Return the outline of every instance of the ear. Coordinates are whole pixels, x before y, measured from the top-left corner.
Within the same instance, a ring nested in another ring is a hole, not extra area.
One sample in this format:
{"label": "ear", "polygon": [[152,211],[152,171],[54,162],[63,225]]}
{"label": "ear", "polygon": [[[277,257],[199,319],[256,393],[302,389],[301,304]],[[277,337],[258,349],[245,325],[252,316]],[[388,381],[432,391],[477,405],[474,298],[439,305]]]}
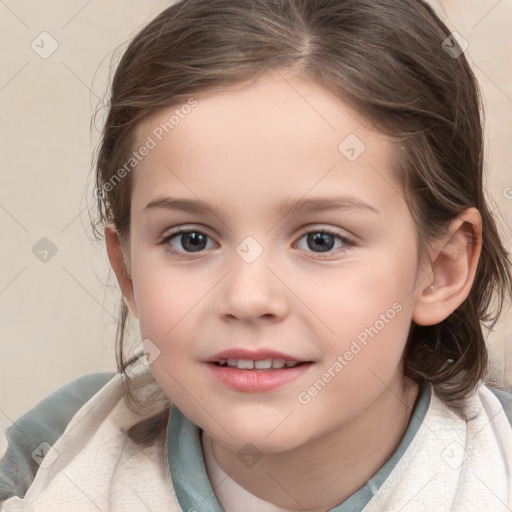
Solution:
{"label": "ear", "polygon": [[417,325],[434,325],[448,317],[468,296],[474,281],[482,245],[482,220],[479,211],[475,208],[469,208],[450,223],[447,233],[441,240],[437,240],[431,247],[431,263],[426,270],[429,280],[424,279],[422,285],[419,289],[414,305],[412,319]]}
{"label": "ear", "polygon": [[136,304],[134,299],[133,284],[130,274],[129,263],[126,262],[124,257],[121,243],[116,229],[113,223],[106,224],[104,232],[108,257],[112,268],[115,274],[125,300],[132,315],[137,318],[137,311]]}

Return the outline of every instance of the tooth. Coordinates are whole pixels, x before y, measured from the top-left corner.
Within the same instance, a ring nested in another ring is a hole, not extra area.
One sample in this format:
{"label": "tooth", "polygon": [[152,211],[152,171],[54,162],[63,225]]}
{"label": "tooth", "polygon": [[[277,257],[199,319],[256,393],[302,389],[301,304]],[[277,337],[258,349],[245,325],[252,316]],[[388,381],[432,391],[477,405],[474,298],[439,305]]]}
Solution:
{"label": "tooth", "polygon": [[226,364],[231,367],[234,367],[240,369],[245,369],[249,370],[254,369],[280,369],[286,366],[286,367],[290,368],[298,365],[299,363],[296,361],[286,361],[285,359],[275,358],[276,359],[269,358],[269,359],[253,361],[254,360],[236,359],[219,359],[218,364],[222,366]]}
{"label": "tooth", "polygon": [[264,360],[259,360],[254,362],[254,367],[257,369],[268,369],[272,368],[272,359],[268,359]]}

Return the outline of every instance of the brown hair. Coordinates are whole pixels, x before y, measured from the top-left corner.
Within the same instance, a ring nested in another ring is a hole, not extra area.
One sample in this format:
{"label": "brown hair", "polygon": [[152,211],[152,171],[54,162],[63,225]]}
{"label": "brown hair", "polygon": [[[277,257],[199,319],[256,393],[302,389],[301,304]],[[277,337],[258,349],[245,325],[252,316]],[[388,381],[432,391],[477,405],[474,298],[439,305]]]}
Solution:
{"label": "brown hair", "polygon": [[[507,293],[512,293],[510,264],[485,197],[483,187],[483,144],[479,87],[464,54],[456,57],[447,48],[460,49],[456,40],[443,44],[451,32],[424,1],[415,0],[183,0],[170,6],[139,32],[124,53],[113,78],[109,111],[96,160],[96,183],[99,224],[113,221],[123,243],[128,241],[130,226],[131,172],[113,186],[105,187],[129,159],[136,140],[135,132],[141,121],[161,109],[185,103],[193,94],[253,80],[271,70],[294,69],[334,93],[353,106],[384,133],[397,138],[403,147],[397,170],[405,186],[407,202],[417,225],[419,257],[425,259],[427,243],[442,234],[450,221],[472,205],[480,211],[483,221],[483,246],[474,284],[467,299],[454,313],[437,325],[423,326],[412,324],[403,358],[406,375],[417,380],[430,382],[443,401],[460,411],[464,400],[487,374],[488,358],[481,322],[489,322],[491,329],[499,315]],[[129,311],[122,299],[117,338],[118,370],[123,373],[136,359],[125,360],[122,347]]]}

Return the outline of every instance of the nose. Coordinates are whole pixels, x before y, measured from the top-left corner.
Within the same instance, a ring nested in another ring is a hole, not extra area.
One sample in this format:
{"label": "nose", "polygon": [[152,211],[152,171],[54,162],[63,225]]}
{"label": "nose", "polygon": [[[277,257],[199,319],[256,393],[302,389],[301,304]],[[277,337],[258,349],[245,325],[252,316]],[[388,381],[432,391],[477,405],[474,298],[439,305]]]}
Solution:
{"label": "nose", "polygon": [[268,259],[262,255],[255,261],[248,263],[236,254],[232,259],[232,268],[220,283],[216,296],[215,309],[218,316],[226,320],[239,320],[245,322],[256,322],[260,320],[281,320],[287,316],[289,309],[289,293],[282,281],[276,274],[278,274],[270,265]]}

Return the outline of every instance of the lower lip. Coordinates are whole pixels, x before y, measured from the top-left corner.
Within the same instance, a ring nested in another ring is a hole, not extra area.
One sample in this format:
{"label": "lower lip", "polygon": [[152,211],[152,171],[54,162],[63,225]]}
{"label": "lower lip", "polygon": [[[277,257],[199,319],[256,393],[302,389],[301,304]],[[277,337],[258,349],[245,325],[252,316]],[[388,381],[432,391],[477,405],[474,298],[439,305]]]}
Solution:
{"label": "lower lip", "polygon": [[229,388],[243,392],[254,393],[270,391],[286,384],[298,378],[306,373],[312,365],[312,363],[305,363],[291,368],[270,370],[243,370],[236,368],[223,366],[219,366],[214,363],[207,363],[212,372],[214,377],[221,383]]}

